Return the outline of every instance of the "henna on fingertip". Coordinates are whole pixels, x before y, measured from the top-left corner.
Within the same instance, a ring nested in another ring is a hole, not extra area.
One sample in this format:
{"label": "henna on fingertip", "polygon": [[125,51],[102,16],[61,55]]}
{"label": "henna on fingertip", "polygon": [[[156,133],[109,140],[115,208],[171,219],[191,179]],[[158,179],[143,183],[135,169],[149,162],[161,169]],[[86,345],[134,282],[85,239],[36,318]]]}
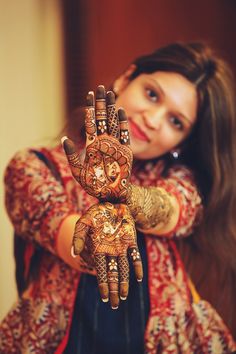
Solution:
{"label": "henna on fingertip", "polygon": [[94,92],[93,91],[89,91],[86,98],[86,104],[88,107],[96,105],[95,104]]}
{"label": "henna on fingertip", "polygon": [[120,298],[121,300],[125,300],[126,299],[128,295],[129,285],[129,264],[126,253],[125,255],[120,255],[118,258],[118,262],[120,285],[119,294],[120,292]]}
{"label": "henna on fingertip", "polygon": [[118,115],[116,110],[115,101],[115,96],[113,92],[108,90],[106,99],[107,103],[107,112],[108,130],[108,134],[112,136],[117,139],[119,139],[120,135],[119,126],[119,122]]}
{"label": "henna on fingertip", "polygon": [[86,141],[86,147],[93,143],[97,136],[97,131],[95,114],[95,110],[94,105],[90,105],[85,108],[85,123]]}
{"label": "henna on fingertip", "polygon": [[77,153],[75,145],[72,140],[66,137],[63,137],[62,140],[62,144],[68,161],[72,174],[77,181],[80,182],[80,175],[83,168],[83,165],[81,161],[81,156]]}
{"label": "henna on fingertip", "polygon": [[119,108],[118,110],[118,114],[120,129],[120,140],[121,144],[130,146],[130,136],[129,132],[128,119],[126,115],[125,111],[123,108]]}
{"label": "henna on fingertip", "polygon": [[73,251],[75,255],[77,255],[81,253],[84,248],[87,235],[89,234],[90,226],[82,222],[80,218],[76,223],[73,238]]}
{"label": "henna on fingertip", "polygon": [[107,121],[106,99],[106,93],[105,88],[103,85],[99,85],[97,88],[96,93],[95,107],[96,115],[96,121],[97,131],[97,135],[102,135],[108,132]]}
{"label": "henna on fingertip", "polygon": [[134,270],[136,277],[136,278],[138,282],[142,282],[143,276],[143,270],[141,258],[140,253],[137,246],[133,246],[129,247],[129,255],[133,263]]}

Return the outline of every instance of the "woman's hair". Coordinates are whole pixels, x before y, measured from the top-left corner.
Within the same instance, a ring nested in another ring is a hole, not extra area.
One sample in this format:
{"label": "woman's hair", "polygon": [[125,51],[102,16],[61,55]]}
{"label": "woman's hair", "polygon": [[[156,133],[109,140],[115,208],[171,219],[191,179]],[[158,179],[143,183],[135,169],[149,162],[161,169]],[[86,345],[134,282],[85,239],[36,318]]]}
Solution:
{"label": "woman's hair", "polygon": [[234,181],[236,174],[236,115],[232,74],[228,66],[223,60],[219,59],[207,45],[195,42],[186,44],[178,43],[171,44],[157,50],[149,55],[143,56],[135,60],[136,69],[129,79],[132,80],[142,73],[151,73],[157,71],[174,72],[182,75],[196,86],[198,98],[197,122],[191,134],[183,144],[181,155],[182,161],[194,169],[201,192],[203,196],[205,206],[204,219],[202,223],[203,243],[209,243],[210,248],[229,260],[236,267],[236,256],[231,254],[231,246],[236,244],[236,209],[236,185]]}
{"label": "woman's hair", "polygon": [[219,58],[215,54],[206,44],[196,42],[187,44],[177,43],[171,44],[157,50],[149,55],[143,56],[135,60],[136,69],[130,78],[132,80],[142,73],[149,73],[160,71],[179,73],[195,85],[198,96],[198,107],[196,124],[191,134],[182,145],[181,161],[189,166],[195,173],[200,190],[203,196],[204,206],[203,220],[195,234],[190,238],[180,241],[180,248],[184,261],[200,292],[212,302],[227,321],[231,328],[236,327],[236,322],[232,317],[235,300],[233,296],[236,290],[236,185],[235,181],[236,175],[236,126],[235,93],[232,74],[227,64]]}

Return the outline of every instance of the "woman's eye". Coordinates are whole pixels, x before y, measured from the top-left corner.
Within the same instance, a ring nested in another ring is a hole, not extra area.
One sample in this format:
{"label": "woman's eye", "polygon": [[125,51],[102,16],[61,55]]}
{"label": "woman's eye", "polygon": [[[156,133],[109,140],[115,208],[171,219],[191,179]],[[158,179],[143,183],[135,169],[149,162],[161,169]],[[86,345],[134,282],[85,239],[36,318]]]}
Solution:
{"label": "woman's eye", "polygon": [[184,128],[183,124],[180,119],[174,116],[171,116],[170,119],[171,124],[176,128],[179,130],[183,130]]}
{"label": "woman's eye", "polygon": [[158,96],[157,92],[152,89],[146,89],[146,93],[148,97],[149,98],[154,102],[156,102],[158,100]]}

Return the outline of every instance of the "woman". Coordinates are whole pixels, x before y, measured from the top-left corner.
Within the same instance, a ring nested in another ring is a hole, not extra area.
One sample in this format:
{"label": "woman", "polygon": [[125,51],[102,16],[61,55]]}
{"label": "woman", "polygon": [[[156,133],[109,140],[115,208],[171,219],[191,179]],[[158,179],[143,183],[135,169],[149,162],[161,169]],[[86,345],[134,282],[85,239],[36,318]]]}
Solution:
{"label": "woman", "polygon": [[[193,265],[199,264],[197,256],[206,254],[205,259],[219,260],[221,269],[228,269],[226,274],[235,275],[234,253],[235,249],[235,187],[231,177],[235,171],[235,145],[233,136],[235,131],[235,114],[230,76],[226,65],[214,56],[208,47],[201,44],[174,44],[160,49],[150,55],[139,58],[114,82],[113,90],[117,96],[116,106],[124,108],[129,119],[131,148],[134,158],[132,173],[124,200],[128,204],[138,230],[138,244],[143,264],[144,275],[142,283],[138,284],[131,272],[129,295],[125,301],[121,301],[118,310],[112,311],[109,305],[100,301],[93,265],[89,260],[87,250],[82,257],[71,258],[70,253],[75,224],[90,206],[94,207],[98,201],[87,194],[88,184],[84,184],[85,191],[73,180],[61,148],[34,150],[18,153],[9,164],[6,174],[6,204],[17,234],[24,240],[25,277],[28,281],[19,301],[3,322],[1,328],[1,347],[3,352],[50,352],[104,353],[113,352],[154,353],[158,352],[169,353],[229,353],[235,351],[235,344],[226,326],[208,302],[200,299],[187,272],[192,269],[201,277],[206,271],[196,272]],[[186,236],[192,235],[192,241],[180,247],[184,254],[188,269],[184,269],[176,244]],[[68,130],[68,135],[74,140],[78,140],[78,132],[73,128]],[[97,94],[97,101],[106,95],[100,88]],[[110,297],[113,307],[118,307],[117,300]],[[229,315],[224,318],[231,327]],[[88,104],[94,106],[90,94]],[[111,97],[108,107],[114,105]],[[230,306],[230,292],[227,288]],[[37,257],[41,259],[33,265]],[[199,291],[201,296],[201,281]]]}

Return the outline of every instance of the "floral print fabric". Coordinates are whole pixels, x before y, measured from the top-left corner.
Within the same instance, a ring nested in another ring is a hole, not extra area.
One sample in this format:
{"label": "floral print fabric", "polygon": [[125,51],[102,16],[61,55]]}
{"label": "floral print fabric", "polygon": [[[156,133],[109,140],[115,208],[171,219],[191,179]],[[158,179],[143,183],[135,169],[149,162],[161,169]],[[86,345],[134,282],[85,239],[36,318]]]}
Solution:
{"label": "floral print fabric", "polygon": [[[16,231],[26,242],[44,250],[40,265],[39,276],[32,282],[19,300],[13,307],[0,325],[0,353],[62,353],[65,346],[71,320],[80,273],[72,269],[58,258],[56,250],[57,234],[63,219],[73,213],[82,213],[96,200],[85,193],[72,178],[67,162],[61,147],[39,150],[55,167],[61,177],[56,179],[50,168],[36,156],[33,150],[28,150],[18,153],[10,162],[5,174],[6,192],[6,205],[8,213]],[[144,168],[137,163],[134,167],[132,182],[143,186],[154,185],[165,188],[175,195],[180,205],[180,217],[177,225],[169,234],[160,237],[145,235],[147,250],[150,303],[151,309],[148,323],[145,334],[146,352],[150,354],[159,353],[229,353],[236,350],[234,342],[222,320],[208,303],[202,300],[195,304],[188,286],[188,280],[179,255],[175,247],[174,238],[188,236],[192,231],[202,211],[201,200],[191,172],[183,166],[177,166],[169,170],[167,178],[160,177],[164,167],[164,161],[153,163],[147,163]],[[81,272],[95,273],[81,259]]]}

